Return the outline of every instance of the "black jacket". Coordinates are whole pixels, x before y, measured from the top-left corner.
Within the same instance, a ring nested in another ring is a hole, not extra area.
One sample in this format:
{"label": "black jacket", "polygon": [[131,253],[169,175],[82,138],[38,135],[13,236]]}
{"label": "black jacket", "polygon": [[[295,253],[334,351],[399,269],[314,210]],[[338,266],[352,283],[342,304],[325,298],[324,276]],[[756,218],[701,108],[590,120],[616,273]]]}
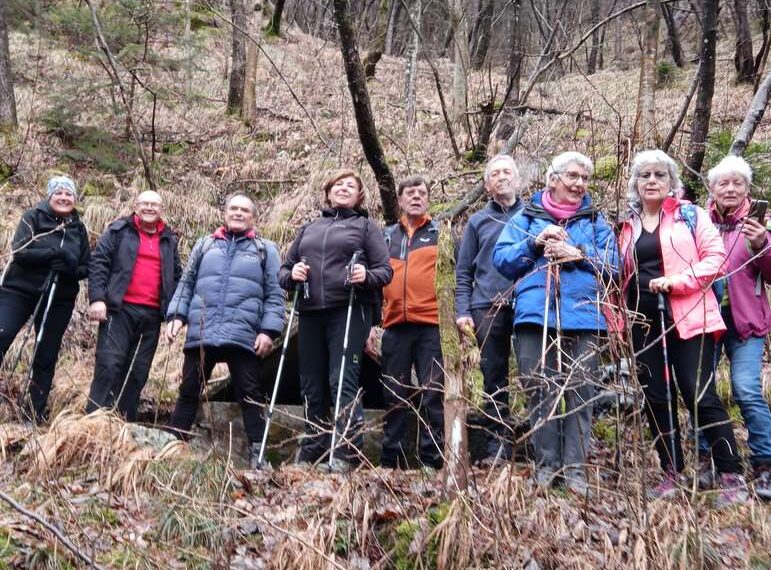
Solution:
{"label": "black jacket", "polygon": [[87,231],[75,210],[66,218],[60,218],[55,215],[47,201],[42,201],[35,207],[24,213],[12,240],[12,257],[2,285],[7,288],[25,293],[40,293],[51,271],[50,264],[55,259],[63,260],[67,270],[59,271],[55,299],[69,301],[76,298],[79,290],[78,281],[87,276],[90,251]]}
{"label": "black jacket", "polygon": [[309,298],[301,301],[299,311],[333,308],[347,305],[349,298],[349,288],[346,284],[346,268],[356,250],[361,250],[362,254],[358,262],[368,268],[365,282],[357,285],[357,299],[362,303],[379,305],[381,288],[389,283],[393,274],[387,247],[381,229],[370,219],[365,211],[359,210],[327,208],[322,211],[322,217],[309,223],[302,228],[290,247],[279,273],[279,284],[288,291],[294,290],[296,283],[291,277],[292,267],[304,257],[310,267],[309,278]]}
{"label": "black jacket", "polygon": [[[119,310],[132,277],[139,246],[139,235],[132,214],[112,222],[100,237],[89,264],[88,280],[88,296],[91,303],[99,301],[105,302],[110,310]],[[177,236],[165,225],[159,236],[161,264],[161,279],[160,308],[161,314],[165,315],[182,273],[177,244]]]}

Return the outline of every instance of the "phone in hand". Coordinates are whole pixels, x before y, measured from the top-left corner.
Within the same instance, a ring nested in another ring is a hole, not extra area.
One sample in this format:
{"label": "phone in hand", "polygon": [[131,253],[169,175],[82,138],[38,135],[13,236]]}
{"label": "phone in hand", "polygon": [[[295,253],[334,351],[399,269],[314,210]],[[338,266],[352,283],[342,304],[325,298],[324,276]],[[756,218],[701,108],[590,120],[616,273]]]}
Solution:
{"label": "phone in hand", "polygon": [[768,200],[753,199],[751,202],[749,217],[753,217],[761,224],[765,225],[765,219],[768,206]]}

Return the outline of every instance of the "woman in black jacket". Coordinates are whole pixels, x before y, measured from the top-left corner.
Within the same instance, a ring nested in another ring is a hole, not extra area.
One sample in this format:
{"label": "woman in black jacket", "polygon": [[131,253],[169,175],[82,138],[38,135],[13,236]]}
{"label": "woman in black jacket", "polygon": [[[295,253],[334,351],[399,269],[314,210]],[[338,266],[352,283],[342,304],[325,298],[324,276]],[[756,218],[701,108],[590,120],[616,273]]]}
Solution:
{"label": "woman in black jacket", "polygon": [[[299,462],[318,462],[329,451],[331,430],[330,407],[334,410],[342,361],[345,328],[351,286],[355,289],[342,385],[339,417],[335,418],[338,438],[335,447],[333,468],[343,471],[358,463],[362,437],[363,411],[359,387],[360,360],[370,327],[379,317],[379,290],[391,281],[392,273],[387,249],[381,230],[361,207],[364,197],[364,188],[360,178],[354,171],[345,169],[334,173],[323,186],[328,207],[323,210],[320,218],[304,226],[292,244],[279,273],[279,283],[289,292],[299,286],[304,289],[299,306],[300,381],[303,400],[306,406],[306,436],[302,439]],[[351,265],[352,256],[358,252],[357,261]]]}
{"label": "woman in black jacket", "polygon": [[70,319],[79,289],[78,281],[86,277],[90,252],[87,231],[76,212],[77,189],[73,180],[65,176],[57,176],[50,179],[47,186],[47,199],[24,213],[13,238],[11,257],[0,281],[0,363],[4,359],[9,347],[30,316],[34,314],[36,331],[40,327],[50,297],[51,301],[41,338],[32,363],[32,375],[24,412],[35,422],[43,419],[62,339]]}

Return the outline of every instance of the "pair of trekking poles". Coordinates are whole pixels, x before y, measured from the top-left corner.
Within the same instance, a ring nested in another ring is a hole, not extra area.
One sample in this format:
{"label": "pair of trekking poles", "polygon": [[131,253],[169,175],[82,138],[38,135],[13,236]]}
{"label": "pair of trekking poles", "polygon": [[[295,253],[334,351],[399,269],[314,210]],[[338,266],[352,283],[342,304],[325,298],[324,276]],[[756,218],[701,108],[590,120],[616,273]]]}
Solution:
{"label": "pair of trekking poles", "polygon": [[[346,277],[345,282],[350,288],[343,342],[343,348],[337,386],[331,443],[328,464],[331,471],[334,460],[334,454],[337,442],[337,421],[340,411],[343,381],[347,357],[352,310],[355,294],[355,288],[351,281],[353,268],[362,254],[362,250],[356,250],[346,268]],[[293,322],[301,289],[305,300],[309,298],[309,284],[307,279],[302,282],[298,282],[295,287],[288,323],[282,346],[276,377],[270,402],[267,412],[265,425],[257,463],[262,468],[269,430],[274,411]],[[306,258],[301,258],[302,263],[308,264]]]}
{"label": "pair of trekking poles", "polygon": [[32,317],[27,327],[10,371],[15,371],[20,361],[26,344],[40,312],[45,298],[45,305],[42,316],[35,339],[26,378],[21,390],[18,402],[20,409],[24,410],[25,399],[27,396],[33,372],[33,367],[45,330],[46,325],[57,287],[59,274],[58,272],[50,271],[41,290],[40,295],[33,311]]}

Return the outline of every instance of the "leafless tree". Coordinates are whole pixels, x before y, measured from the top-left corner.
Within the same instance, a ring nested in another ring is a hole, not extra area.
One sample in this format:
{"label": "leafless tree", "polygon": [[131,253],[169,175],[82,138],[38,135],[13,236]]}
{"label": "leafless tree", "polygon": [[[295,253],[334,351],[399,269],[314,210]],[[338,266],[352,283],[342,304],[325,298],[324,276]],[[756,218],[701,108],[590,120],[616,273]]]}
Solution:
{"label": "leafless tree", "polygon": [[747,0],[734,0],[734,8],[736,35],[736,44],[734,58],[734,62],[737,75],[737,81],[745,83],[754,83],[755,77],[755,66],[751,33],[748,15],[748,11]]}
{"label": "leafless tree", "polygon": [[641,60],[637,112],[635,122],[635,139],[647,147],[656,146],[655,99],[656,68],[658,41],[660,4],[659,0],[647,0],[645,10],[645,29],[644,50]]}
{"label": "leafless tree", "polygon": [[16,128],[17,124],[17,117],[14,90],[10,61],[8,36],[5,12],[5,2],[0,5],[0,131],[12,130]]}
{"label": "leafless tree", "polygon": [[367,53],[363,61],[365,77],[369,79],[374,77],[377,63],[379,62],[385,50],[390,11],[391,0],[380,0],[375,26],[371,42]]}
{"label": "leafless tree", "polygon": [[231,114],[240,114],[242,109],[246,76],[246,61],[247,39],[244,33],[248,25],[246,4],[248,0],[230,0],[232,27],[232,57],[227,104],[227,112]]}

